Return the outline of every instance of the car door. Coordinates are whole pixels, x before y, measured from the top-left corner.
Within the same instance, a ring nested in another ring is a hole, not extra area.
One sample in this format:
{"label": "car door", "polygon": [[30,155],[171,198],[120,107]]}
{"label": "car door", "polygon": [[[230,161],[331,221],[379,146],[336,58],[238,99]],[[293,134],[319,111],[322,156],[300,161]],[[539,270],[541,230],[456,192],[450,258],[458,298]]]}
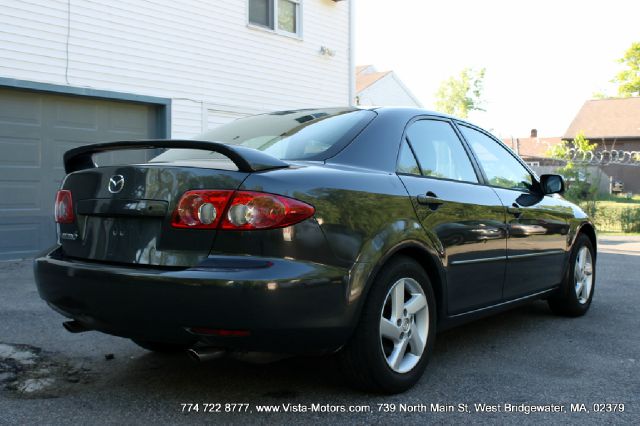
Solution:
{"label": "car door", "polygon": [[491,186],[507,209],[507,222],[509,234],[507,244],[507,268],[504,292],[505,301],[547,289],[561,281],[567,248],[567,235],[569,228],[569,218],[573,212],[556,196],[547,196],[543,195],[535,178],[514,153],[484,132],[459,123],[459,128],[474,152],[484,174],[487,184]]}
{"label": "car door", "polygon": [[466,150],[450,121],[446,120],[422,118],[409,123],[401,147],[398,163],[398,174],[410,194],[416,213],[424,228],[437,245],[443,257],[446,270],[447,286],[448,314],[453,315],[496,303],[501,301],[506,262],[506,247],[505,210],[496,194],[491,188],[479,184],[478,175]]}

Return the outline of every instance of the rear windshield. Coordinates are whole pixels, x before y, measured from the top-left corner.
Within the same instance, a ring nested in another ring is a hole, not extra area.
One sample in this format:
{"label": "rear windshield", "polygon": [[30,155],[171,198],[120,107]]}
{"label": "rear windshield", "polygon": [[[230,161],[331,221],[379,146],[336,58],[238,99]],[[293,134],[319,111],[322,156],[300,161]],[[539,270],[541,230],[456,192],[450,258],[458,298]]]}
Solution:
{"label": "rear windshield", "polygon": [[[262,151],[282,160],[324,160],[334,155],[354,138],[376,115],[373,111],[353,109],[337,109],[316,109],[274,112],[242,118],[216,128],[193,139],[245,146]],[[169,162],[185,160],[203,160],[225,158],[219,154],[203,150],[183,149],[170,149],[150,161],[153,162]]]}

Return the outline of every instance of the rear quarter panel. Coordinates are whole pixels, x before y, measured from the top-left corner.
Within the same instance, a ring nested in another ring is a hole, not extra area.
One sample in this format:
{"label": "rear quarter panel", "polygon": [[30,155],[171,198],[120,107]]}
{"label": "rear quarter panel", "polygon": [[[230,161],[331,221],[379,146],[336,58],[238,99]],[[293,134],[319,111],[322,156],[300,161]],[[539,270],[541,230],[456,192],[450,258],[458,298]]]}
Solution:
{"label": "rear quarter panel", "polygon": [[[296,168],[251,175],[242,185],[242,189],[276,193],[298,199],[314,206],[316,210],[313,220],[321,231],[326,245],[316,238],[313,242],[296,239],[291,252],[293,256],[332,265],[344,267],[350,270],[349,283],[345,295],[350,302],[356,301],[363,293],[373,270],[394,248],[407,241],[411,241],[426,247],[432,244],[416,217],[414,209],[404,186],[395,174],[365,169],[340,166],[307,165]],[[216,242],[217,248],[221,237],[220,233]],[[280,238],[282,246],[288,243]],[[284,233],[286,229],[272,232]]]}
{"label": "rear quarter panel", "polygon": [[312,247],[301,243],[310,250],[296,253],[308,259],[347,268],[349,272],[345,294],[346,302],[353,308],[355,320],[369,285],[380,266],[396,251],[409,246],[428,252],[436,265],[441,284],[445,285],[441,257],[437,250],[438,244],[430,238],[418,220],[406,189],[396,174],[397,153],[405,126],[418,112],[407,108],[376,110],[378,115],[351,143],[333,157],[317,164],[305,163],[296,168],[251,175],[241,186],[245,189],[272,192],[293,197],[314,205],[316,212],[314,219],[326,240],[326,246],[319,245]]}

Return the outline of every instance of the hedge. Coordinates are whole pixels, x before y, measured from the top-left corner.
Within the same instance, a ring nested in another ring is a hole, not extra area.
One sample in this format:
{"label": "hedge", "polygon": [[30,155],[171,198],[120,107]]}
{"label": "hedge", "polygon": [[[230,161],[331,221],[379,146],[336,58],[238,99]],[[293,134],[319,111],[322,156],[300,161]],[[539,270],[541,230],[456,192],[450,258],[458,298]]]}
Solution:
{"label": "hedge", "polygon": [[604,206],[597,203],[593,212],[593,207],[590,209],[596,225],[598,232],[613,232],[636,233],[640,232],[640,205],[636,204],[628,204],[617,206]]}

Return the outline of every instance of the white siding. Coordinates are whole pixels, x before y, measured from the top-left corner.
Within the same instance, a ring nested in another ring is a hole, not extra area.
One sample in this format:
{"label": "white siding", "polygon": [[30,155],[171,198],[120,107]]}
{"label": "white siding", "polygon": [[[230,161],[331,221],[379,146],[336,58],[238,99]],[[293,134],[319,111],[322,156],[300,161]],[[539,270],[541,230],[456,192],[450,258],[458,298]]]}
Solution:
{"label": "white siding", "polygon": [[[302,39],[279,35],[247,26],[247,0],[208,1],[202,0],[3,0],[0,10],[0,77],[172,98],[172,128],[174,137],[188,137],[219,123],[231,114],[237,115],[278,109],[349,104],[349,2],[335,2],[331,0],[304,0],[302,7]],[[320,46],[326,46],[336,53],[333,57],[320,55]]]}
{"label": "white siding", "polygon": [[208,109],[207,112],[207,128],[210,129],[227,123],[235,120],[245,115],[237,112]]}
{"label": "white siding", "polygon": [[393,71],[364,89],[357,94],[360,105],[373,106],[399,106],[422,107],[421,103],[416,99],[395,75]]}

